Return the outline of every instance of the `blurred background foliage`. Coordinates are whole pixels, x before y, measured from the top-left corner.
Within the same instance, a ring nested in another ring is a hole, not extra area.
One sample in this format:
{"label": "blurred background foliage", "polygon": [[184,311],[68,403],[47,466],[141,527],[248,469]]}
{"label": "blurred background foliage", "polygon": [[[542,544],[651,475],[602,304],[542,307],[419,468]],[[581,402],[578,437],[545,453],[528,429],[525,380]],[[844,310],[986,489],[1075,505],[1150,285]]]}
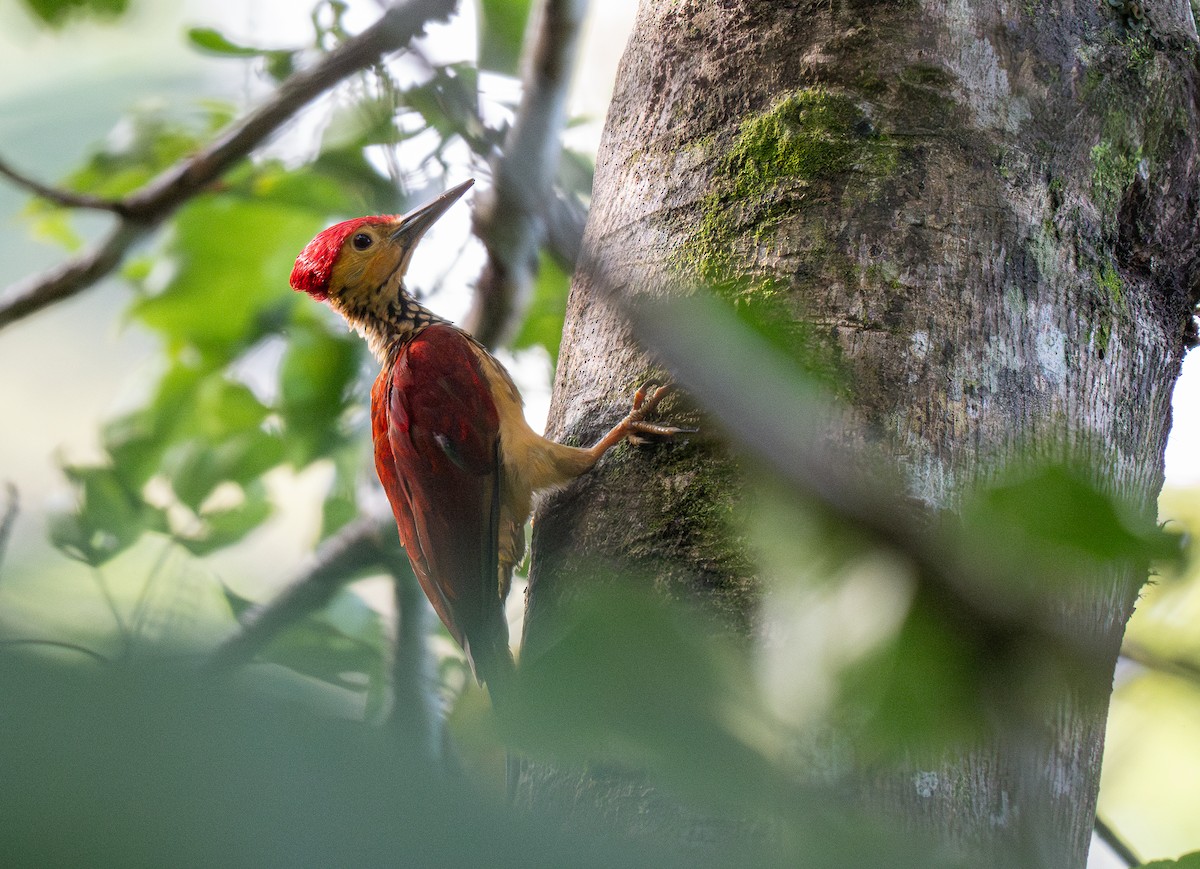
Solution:
{"label": "blurred background foliage", "polygon": [[[337,318],[286,287],[294,255],[326,224],[363,213],[399,213],[469,174],[485,185],[514,108],[531,0],[478,0],[407,53],[351,80],[305,110],[283,134],[183,207],[99,290],[0,334],[6,461],[0,472],[19,492],[0,534],[0,805],[0,841],[18,863],[328,865],[417,862],[423,865],[696,865],[730,865],[728,853],[613,840],[601,824],[567,834],[503,802],[504,745],[525,757],[598,769],[646,770],[680,803],[715,816],[753,819],[756,835],[737,841],[737,864],[938,866],[927,843],[904,841],[880,818],[862,818],[837,795],[845,745],[880,762],[965,741],[994,718],[1034,716],[1088,667],[1078,648],[1033,622],[1001,638],[948,619],[910,562],[872,544],[778,481],[764,482],[736,528],[756,552],[765,584],[759,643],[728,636],[702,613],[668,604],[625,576],[571,603],[557,641],[526,662],[512,715],[496,722],[439,624],[423,639],[436,661],[435,701],[452,745],[440,758],[386,727],[395,624],[389,575],[353,571],[324,607],[295,622],[232,679],[214,679],[197,666],[300,569],[313,549],[382,503],[369,458],[367,400],[376,364]],[[370,23],[378,7],[362,3],[185,5],[117,0],[28,0],[0,11],[13,63],[47,59],[44,71],[0,84],[0,155],[70,191],[119,198],[198,149],[273,86]],[[1111,713],[1100,813],[1141,855],[1174,856],[1200,847],[1194,782],[1200,778],[1200,583],[1177,541],[1096,489],[1086,468],[1018,468],[969,500],[945,551],[989,562],[1008,606],[1032,608],[1108,564],[1159,563],[1131,628]],[[8,283],[96,237],[105,218],[69,211],[0,186],[0,206],[10,218],[0,243]],[[544,415],[570,277],[545,255],[529,309],[506,355],[537,416]],[[463,212],[438,228],[414,264],[414,283],[434,310],[458,317],[483,258]],[[558,188],[587,202],[596,119],[570,130]],[[585,67],[576,101],[600,114],[620,40],[598,28],[588,40],[609,58]],[[1200,523],[1200,499],[1178,487],[1162,496],[1169,530],[1192,532]],[[778,371],[819,391],[833,376],[780,357]]]}

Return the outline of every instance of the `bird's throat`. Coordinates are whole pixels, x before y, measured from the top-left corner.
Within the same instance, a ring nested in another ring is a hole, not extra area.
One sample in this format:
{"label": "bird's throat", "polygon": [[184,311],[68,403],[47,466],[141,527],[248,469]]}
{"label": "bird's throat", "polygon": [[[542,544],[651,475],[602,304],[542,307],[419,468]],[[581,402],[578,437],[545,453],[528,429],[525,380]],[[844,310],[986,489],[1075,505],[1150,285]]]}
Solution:
{"label": "bird's throat", "polygon": [[382,294],[357,300],[346,296],[333,300],[335,308],[344,316],[350,326],[365,339],[370,350],[381,363],[385,361],[395,344],[408,338],[424,327],[437,322],[446,322],[412,298],[407,292],[402,289],[395,296],[388,298]]}

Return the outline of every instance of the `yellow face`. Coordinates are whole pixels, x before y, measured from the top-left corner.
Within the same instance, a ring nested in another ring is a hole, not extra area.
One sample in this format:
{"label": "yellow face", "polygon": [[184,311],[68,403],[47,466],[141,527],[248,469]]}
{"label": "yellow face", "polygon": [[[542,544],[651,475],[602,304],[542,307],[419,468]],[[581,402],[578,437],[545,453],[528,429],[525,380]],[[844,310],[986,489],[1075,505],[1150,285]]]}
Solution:
{"label": "yellow face", "polygon": [[392,235],[400,224],[398,220],[393,222],[363,225],[345,239],[335,261],[329,283],[329,296],[331,301],[339,301],[353,307],[362,307],[382,295],[393,296],[411,259],[412,247],[392,239]]}

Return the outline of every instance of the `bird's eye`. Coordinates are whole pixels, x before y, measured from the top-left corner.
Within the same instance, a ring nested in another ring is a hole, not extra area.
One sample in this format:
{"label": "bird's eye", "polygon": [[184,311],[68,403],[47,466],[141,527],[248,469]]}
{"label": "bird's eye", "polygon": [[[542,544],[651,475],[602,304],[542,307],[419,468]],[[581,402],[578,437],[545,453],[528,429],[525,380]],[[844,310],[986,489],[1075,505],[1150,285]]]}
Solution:
{"label": "bird's eye", "polygon": [[352,245],[355,250],[362,251],[367,249],[373,244],[373,240],[371,236],[365,233],[357,233],[352,240]]}

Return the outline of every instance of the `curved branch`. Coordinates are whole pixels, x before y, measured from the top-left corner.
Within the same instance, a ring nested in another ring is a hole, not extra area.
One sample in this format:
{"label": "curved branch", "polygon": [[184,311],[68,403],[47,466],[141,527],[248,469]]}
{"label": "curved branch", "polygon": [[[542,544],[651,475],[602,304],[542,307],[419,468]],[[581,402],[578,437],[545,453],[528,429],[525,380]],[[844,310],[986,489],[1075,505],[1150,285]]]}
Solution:
{"label": "curved branch", "polygon": [[1122,644],[1120,652],[1121,657],[1144,668],[1188,682],[1196,687],[1200,687],[1200,664],[1183,657],[1161,655],[1146,646],[1126,638]]}
{"label": "curved branch", "polygon": [[400,738],[400,746],[423,760],[435,760],[440,754],[441,736],[439,726],[436,671],[428,642],[431,609],[403,551],[397,548],[391,553],[389,571],[392,575],[396,608],[390,665],[391,707],[387,721]]}
{"label": "curved branch", "polygon": [[9,288],[0,304],[0,328],[80,292],[116,269],[132,242],[155,227],[190,198],[196,195],[290,120],[299,109],[352,74],[376,64],[383,55],[400,49],[421,33],[428,22],[447,18],[456,7],[456,0],[407,0],[388,9],[375,24],[321,59],[317,64],[288,78],[270,99],[230,127],[206,148],[170,168],[121,201],[115,210],[123,215],[117,227],[104,242],[80,256]]}
{"label": "curved branch", "polygon": [[119,214],[125,214],[125,206],[122,201],[75,192],[46,185],[19,172],[4,159],[0,157],[0,175],[6,177],[16,185],[35,195],[52,203],[69,208],[81,208],[110,211]]}
{"label": "curved branch", "polygon": [[0,639],[0,647],[18,647],[22,646],[54,648],[70,651],[84,655],[99,663],[106,664],[112,663],[107,657],[93,650],[79,644],[63,641],[34,638],[20,638],[16,639]]}
{"label": "curved branch", "polygon": [[527,302],[536,268],[538,250],[546,233],[545,222],[553,197],[553,184],[561,148],[559,137],[565,123],[567,93],[587,0],[543,0],[536,37],[529,46],[524,77],[524,94],[501,156],[493,164],[494,188],[476,205],[475,232],[488,248],[488,259],[478,283],[465,327],[483,344],[493,347],[514,329]]}
{"label": "curved branch", "polygon": [[122,219],[105,239],[92,247],[41,274],[12,285],[5,294],[5,301],[0,306],[0,329],[55,303],[70,298],[109,274],[120,264],[129,248],[149,232],[151,226]]}
{"label": "curved branch", "polygon": [[2,566],[4,557],[11,534],[20,509],[19,494],[15,485],[11,482],[6,482],[4,487],[7,502],[0,520],[0,566]]}
{"label": "curved branch", "polygon": [[383,535],[394,528],[390,513],[386,520],[378,517],[365,517],[348,525],[318,549],[312,562],[278,595],[268,603],[250,610],[243,615],[240,630],[223,642],[206,662],[204,669],[213,674],[226,672],[248,662],[285,628],[326,605],[343,585],[369,569],[393,569],[391,558],[383,543]]}
{"label": "curved branch", "polygon": [[1142,862],[1132,849],[1104,820],[1097,816],[1094,829],[1097,836],[1103,842],[1129,867],[1140,866]]}

